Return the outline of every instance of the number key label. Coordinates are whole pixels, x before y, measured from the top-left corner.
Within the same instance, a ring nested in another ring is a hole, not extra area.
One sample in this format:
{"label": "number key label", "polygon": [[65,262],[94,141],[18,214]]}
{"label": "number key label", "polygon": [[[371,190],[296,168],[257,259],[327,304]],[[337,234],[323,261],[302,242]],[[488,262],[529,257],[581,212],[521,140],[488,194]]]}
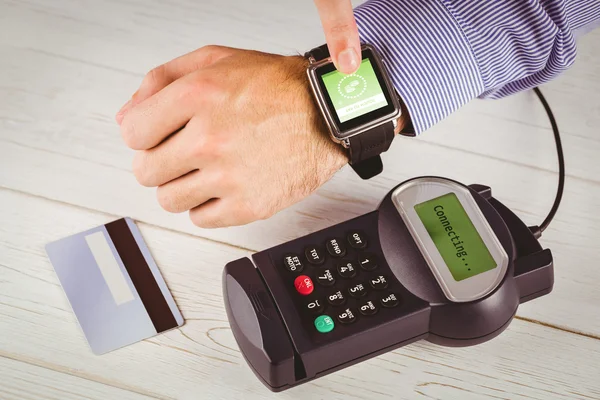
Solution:
{"label": "number key label", "polygon": [[385,297],[381,298],[381,303],[384,307],[391,308],[396,307],[399,303],[399,301],[396,295],[392,293],[393,294],[390,294]]}
{"label": "number key label", "polygon": [[395,295],[394,294],[390,294],[390,295],[382,299],[382,302],[386,303],[391,302],[397,301],[397,299]]}
{"label": "number key label", "polygon": [[375,309],[375,305],[370,299],[367,303],[359,307],[363,311],[374,311]]}
{"label": "number key label", "polygon": [[338,271],[340,275],[344,278],[351,278],[355,276],[356,272],[355,267],[352,262],[344,262],[346,263],[339,264],[338,267]]}
{"label": "number key label", "polygon": [[371,279],[371,286],[376,289],[382,289],[387,287],[388,285],[388,283],[385,277],[381,275],[380,275],[376,278]]}
{"label": "number key label", "polygon": [[314,301],[309,303],[307,306],[309,309],[319,308],[320,306],[319,301],[317,300]]}
{"label": "number key label", "polygon": [[378,257],[373,254],[367,253],[369,254],[364,254],[359,257],[359,262],[362,268],[369,271],[374,269],[377,268],[377,258]]}
{"label": "number key label", "polygon": [[328,300],[331,305],[337,306],[342,304],[345,302],[345,298],[341,291],[338,291],[328,296]]}
{"label": "number key label", "polygon": [[330,286],[334,284],[335,283],[335,279],[329,269],[322,271],[322,275],[317,275],[317,280],[321,285],[326,286]]}
{"label": "number key label", "polygon": [[355,321],[356,317],[350,308],[348,308],[342,312],[338,314],[338,321],[339,321],[344,324],[349,324]]}
{"label": "number key label", "polygon": [[349,289],[352,293],[356,293],[356,292],[364,290],[364,286],[361,284],[357,284],[357,285]]}
{"label": "number key label", "polygon": [[374,310],[375,308],[374,303],[373,305],[372,301],[368,301],[367,303],[362,306],[361,305],[361,310],[365,311],[370,310]]}
{"label": "number key label", "polygon": [[372,315],[376,313],[378,309],[377,308],[373,302],[369,300],[358,308],[363,315]]}

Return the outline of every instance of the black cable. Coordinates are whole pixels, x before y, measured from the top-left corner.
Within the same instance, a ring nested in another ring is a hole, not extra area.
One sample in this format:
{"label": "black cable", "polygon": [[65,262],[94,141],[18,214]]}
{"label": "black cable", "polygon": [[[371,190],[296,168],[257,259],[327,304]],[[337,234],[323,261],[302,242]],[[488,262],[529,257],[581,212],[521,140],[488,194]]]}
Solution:
{"label": "black cable", "polygon": [[547,114],[552,127],[557,151],[559,174],[557,191],[554,202],[548,214],[542,223],[537,227],[530,228],[536,237],[540,237],[543,230],[544,232],[554,217],[559,207],[563,195],[565,178],[565,166],[563,150],[560,135],[559,129],[552,111],[544,96],[539,89],[536,87],[532,89],[538,97],[544,108]]}

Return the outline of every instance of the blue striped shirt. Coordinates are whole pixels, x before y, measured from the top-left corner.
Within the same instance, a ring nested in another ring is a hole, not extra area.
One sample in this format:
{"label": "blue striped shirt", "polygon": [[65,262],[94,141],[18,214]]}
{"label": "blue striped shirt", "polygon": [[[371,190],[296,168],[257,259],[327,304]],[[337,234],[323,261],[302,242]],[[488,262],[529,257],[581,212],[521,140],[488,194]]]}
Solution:
{"label": "blue striped shirt", "polygon": [[600,0],[370,0],[354,9],[361,39],[379,49],[387,64],[393,84],[406,105],[412,122],[417,133],[424,131],[474,98],[498,98],[537,86],[554,78],[573,64],[576,54],[575,36],[600,22]]}

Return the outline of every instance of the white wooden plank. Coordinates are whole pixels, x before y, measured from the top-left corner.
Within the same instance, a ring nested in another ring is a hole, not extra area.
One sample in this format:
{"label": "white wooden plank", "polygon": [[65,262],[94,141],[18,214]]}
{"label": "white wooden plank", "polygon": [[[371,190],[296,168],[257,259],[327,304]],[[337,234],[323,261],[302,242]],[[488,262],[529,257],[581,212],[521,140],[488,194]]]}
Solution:
{"label": "white wooden plank", "polygon": [[[141,230],[187,322],[182,328],[103,356],[93,356],[85,343],[43,250],[45,243],[110,220],[111,217],[4,190],[0,190],[0,297],[0,355],[22,359],[77,376],[153,395],[172,398],[245,399],[273,398],[252,374],[239,353],[227,324],[221,296],[221,268],[226,261],[247,254],[242,251],[191,236],[140,224]],[[573,334],[516,319],[506,332],[489,343],[471,348],[443,348],[424,343],[409,346],[278,395],[280,399],[348,398],[367,399],[380,398],[413,399],[419,396],[449,399],[478,399],[484,397],[550,399],[597,398],[600,394],[600,366],[596,361],[600,355],[600,340]]]}
{"label": "white wooden plank", "polygon": [[83,398],[93,400],[119,399],[126,400],[140,400],[153,398],[147,396],[82,378],[48,369],[8,358],[0,357],[0,398],[4,400],[79,400]]}

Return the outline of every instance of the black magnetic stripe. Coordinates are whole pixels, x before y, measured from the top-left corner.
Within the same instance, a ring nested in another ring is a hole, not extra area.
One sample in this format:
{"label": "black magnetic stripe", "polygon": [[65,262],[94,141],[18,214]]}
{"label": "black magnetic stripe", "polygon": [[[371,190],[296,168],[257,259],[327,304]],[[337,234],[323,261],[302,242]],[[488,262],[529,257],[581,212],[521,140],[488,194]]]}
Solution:
{"label": "black magnetic stripe", "polygon": [[158,333],[171,329],[177,326],[177,322],[148,265],[125,219],[120,219],[105,225],[109,235],[134,285],[145,308],[155,328]]}

